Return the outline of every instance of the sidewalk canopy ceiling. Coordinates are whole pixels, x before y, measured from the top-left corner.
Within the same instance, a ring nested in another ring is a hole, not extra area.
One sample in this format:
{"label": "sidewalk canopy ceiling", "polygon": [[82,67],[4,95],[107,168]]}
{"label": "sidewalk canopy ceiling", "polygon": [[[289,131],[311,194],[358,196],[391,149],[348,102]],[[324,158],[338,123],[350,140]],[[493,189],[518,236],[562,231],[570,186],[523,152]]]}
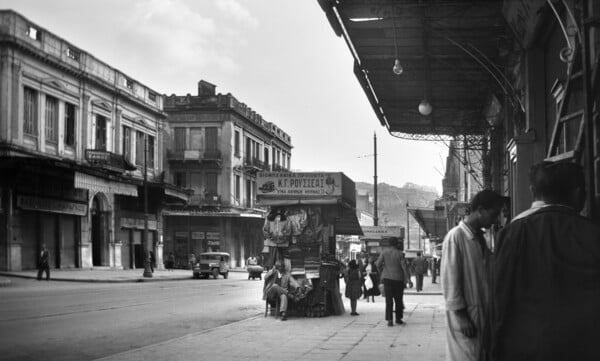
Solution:
{"label": "sidewalk canopy ceiling", "polygon": [[[439,1],[425,1],[318,0],[336,35],[344,37],[354,59],[354,72],[380,122],[388,131],[417,135],[442,134],[447,135],[480,134],[485,126],[484,109],[491,93],[502,93],[503,80],[496,64],[502,64],[508,54],[507,30],[502,12],[503,0]],[[419,114],[419,105],[424,98],[430,103],[433,111],[428,115]],[[397,59],[403,70],[399,76],[392,70]]]}
{"label": "sidewalk canopy ceiling", "polygon": [[409,213],[415,218],[423,230],[427,233],[430,238],[436,238],[443,239],[443,238],[447,232],[447,222],[445,212],[444,210],[440,210],[417,208],[408,208]]}

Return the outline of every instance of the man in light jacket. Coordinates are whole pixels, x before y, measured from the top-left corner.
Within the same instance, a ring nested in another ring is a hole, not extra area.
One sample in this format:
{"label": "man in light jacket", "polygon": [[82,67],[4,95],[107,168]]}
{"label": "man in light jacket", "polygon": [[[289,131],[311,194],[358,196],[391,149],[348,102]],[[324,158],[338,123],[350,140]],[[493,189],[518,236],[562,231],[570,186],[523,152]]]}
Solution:
{"label": "man in light jacket", "polygon": [[399,246],[399,241],[397,237],[391,237],[389,240],[389,247],[382,252],[375,263],[377,267],[380,271],[384,286],[384,290],[386,301],[386,305],[385,318],[388,322],[388,326],[393,326],[393,320],[392,313],[395,305],[396,317],[395,315],[396,324],[403,324],[403,311],[404,307],[403,300],[403,295],[406,282],[408,282],[410,275],[408,271],[404,257],[404,254]]}

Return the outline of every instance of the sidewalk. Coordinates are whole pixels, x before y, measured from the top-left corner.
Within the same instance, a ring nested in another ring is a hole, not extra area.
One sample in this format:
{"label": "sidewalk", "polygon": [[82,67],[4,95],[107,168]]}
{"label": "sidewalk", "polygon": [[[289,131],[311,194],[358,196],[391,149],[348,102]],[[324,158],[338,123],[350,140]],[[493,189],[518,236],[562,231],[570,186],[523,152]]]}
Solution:
{"label": "sidewalk", "polygon": [[[120,270],[108,269],[51,269],[51,281],[99,282],[107,283],[122,282],[150,282],[163,281],[186,280],[192,279],[192,270],[186,270],[176,269],[172,271],[160,270],[155,270],[151,278],[143,277],[143,269],[134,269]],[[441,287],[438,279],[438,284],[431,284],[431,277],[425,277],[424,282],[423,291],[417,293],[415,287],[405,289],[405,294],[409,295],[413,294],[430,295],[441,295]],[[6,286],[10,285],[10,279],[5,276],[37,279],[37,270],[25,270],[27,271],[8,272],[0,271],[0,286]],[[234,268],[229,271],[245,273],[248,272],[243,268]],[[413,284],[416,283],[413,276]]]}
{"label": "sidewalk", "polygon": [[[379,361],[426,360],[443,360],[445,356],[445,316],[441,296],[429,296],[433,303],[406,303],[405,324],[389,327],[383,319],[385,303],[381,297],[377,297],[375,304],[359,301],[358,308],[359,316],[354,317],[349,315],[348,310],[344,315],[319,318],[297,318],[291,317],[285,322],[270,316],[259,315],[248,319],[182,337],[105,357],[95,361],[124,361],[161,360],[180,361],[199,360],[272,361],[291,360],[324,361],[335,360],[352,361],[375,360]],[[425,298],[410,296],[408,302]]]}

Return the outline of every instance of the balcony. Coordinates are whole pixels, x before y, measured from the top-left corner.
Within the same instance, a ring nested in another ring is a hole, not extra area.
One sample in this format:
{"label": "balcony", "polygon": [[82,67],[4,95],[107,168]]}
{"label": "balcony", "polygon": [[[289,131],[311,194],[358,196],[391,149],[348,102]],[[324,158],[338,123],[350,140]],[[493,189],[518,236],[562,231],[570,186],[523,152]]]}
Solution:
{"label": "balcony", "polygon": [[289,172],[289,170],[284,167],[280,165],[275,164],[273,165],[272,166],[272,172]]}
{"label": "balcony", "polygon": [[220,169],[222,161],[222,155],[220,150],[175,150],[167,149],[167,161],[193,162],[206,163],[217,165]]}
{"label": "balcony", "polygon": [[221,195],[214,193],[206,193],[203,195],[192,195],[190,198],[190,205],[204,207],[218,207],[222,205]]}
{"label": "balcony", "polygon": [[269,171],[269,164],[260,160],[259,158],[253,157],[247,157],[245,158],[244,159],[244,170],[250,172]]}
{"label": "balcony", "polygon": [[126,171],[132,171],[137,169],[135,165],[128,161],[123,155],[110,152],[102,150],[90,149],[85,149],[85,158],[90,165],[110,171],[118,173],[123,173]]}

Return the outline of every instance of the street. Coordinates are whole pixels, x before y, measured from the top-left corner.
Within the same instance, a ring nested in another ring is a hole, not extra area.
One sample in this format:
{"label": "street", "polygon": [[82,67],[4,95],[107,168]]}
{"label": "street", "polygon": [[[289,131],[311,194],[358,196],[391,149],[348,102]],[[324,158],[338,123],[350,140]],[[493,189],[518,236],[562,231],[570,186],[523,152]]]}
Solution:
{"label": "street", "polygon": [[[301,350],[290,359],[316,358],[320,360],[362,358],[363,354],[379,355],[384,359],[400,359],[420,356],[429,359],[441,359],[443,355],[443,315],[442,298],[439,294],[421,295],[410,294],[405,296],[407,326],[388,328],[383,321],[384,299],[377,296],[375,304],[360,300],[358,307],[359,317],[345,315],[320,318],[291,318],[285,323],[272,317],[263,318],[264,304],[262,300],[262,281],[247,280],[247,273],[231,272],[228,279],[182,280],[151,282],[106,283],[41,281],[13,278],[11,286],[0,288],[0,360],[95,360],[101,358],[108,360],[160,360],[164,359],[181,360],[191,356],[198,360],[211,359],[219,355],[220,360],[252,359],[263,351],[280,349],[273,337],[295,344],[299,342],[303,345],[285,346]],[[345,307],[348,311],[348,299],[344,298]],[[270,355],[265,359],[278,358],[278,355]],[[372,349],[384,345],[383,349]]]}
{"label": "street", "polygon": [[26,279],[14,279],[11,286],[0,289],[0,360],[90,360],[160,342],[250,317],[264,310],[261,281],[247,281],[245,273],[230,273],[230,279],[217,279],[145,283],[120,283],[110,284],[67,282],[49,282]]}

